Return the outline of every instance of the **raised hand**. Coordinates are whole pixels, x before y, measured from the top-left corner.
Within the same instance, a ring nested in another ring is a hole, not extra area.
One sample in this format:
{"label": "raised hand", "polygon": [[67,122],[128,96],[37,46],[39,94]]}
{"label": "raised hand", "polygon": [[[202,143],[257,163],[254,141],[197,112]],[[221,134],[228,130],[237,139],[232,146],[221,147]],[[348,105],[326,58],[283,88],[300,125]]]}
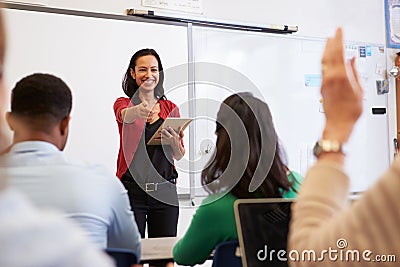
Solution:
{"label": "raised hand", "polygon": [[336,140],[342,142],[346,142],[349,138],[355,124],[362,112],[362,101],[363,91],[359,81],[355,65],[355,58],[352,58],[350,62],[345,63],[343,44],[342,30],[339,28],[333,38],[328,38],[322,60],[322,83],[321,92],[323,99],[323,105],[326,118],[326,122],[323,137],[325,139]]}

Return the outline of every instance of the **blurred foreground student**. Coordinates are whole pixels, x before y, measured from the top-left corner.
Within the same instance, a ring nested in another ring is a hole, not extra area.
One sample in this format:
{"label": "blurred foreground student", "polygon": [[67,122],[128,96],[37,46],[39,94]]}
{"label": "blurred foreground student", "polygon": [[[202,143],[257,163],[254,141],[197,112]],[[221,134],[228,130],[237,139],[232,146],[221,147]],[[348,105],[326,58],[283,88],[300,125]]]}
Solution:
{"label": "blurred foreground student", "polygon": [[[400,234],[400,202],[398,198],[400,186],[400,162],[397,158],[387,172],[351,206],[347,206],[349,190],[349,178],[344,171],[345,154],[340,146],[348,141],[354,126],[362,112],[363,102],[363,93],[357,75],[354,58],[348,66],[345,62],[341,29],[338,29],[334,37],[328,39],[322,61],[323,80],[321,90],[326,119],[322,137],[315,149],[317,160],[316,164],[309,170],[299,193],[298,200],[293,209],[289,240],[289,250],[297,251],[300,256],[296,258],[296,254],[292,253],[291,266],[398,266],[399,262],[394,262],[392,255],[399,256],[400,248],[399,238]],[[314,251],[315,255],[309,260],[305,260],[300,257],[304,251]]]}
{"label": "blurred foreground student", "polygon": [[268,104],[254,97],[249,93],[238,93],[225,99],[219,110],[217,117],[216,133],[217,137],[215,155],[202,172],[202,183],[211,194],[203,202],[196,212],[185,235],[175,246],[173,252],[174,260],[180,265],[193,265],[203,263],[218,244],[225,241],[238,239],[233,208],[234,201],[240,198],[294,198],[301,178],[299,174],[289,170],[283,161],[281,152]]}
{"label": "blurred foreground student", "polygon": [[[113,266],[111,260],[86,239],[83,232],[60,215],[47,212],[41,212],[32,206],[29,201],[16,191],[10,189],[7,185],[7,173],[3,171],[0,174],[0,266],[15,267],[87,267],[91,266],[104,267],[109,267]],[[9,144],[4,134],[4,112],[3,108],[5,104],[6,94],[3,82],[3,78],[5,50],[5,35],[2,15],[0,12],[0,152]]]}
{"label": "blurred foreground student", "polygon": [[125,248],[134,250],[139,258],[141,254],[141,238],[134,217],[130,207],[127,192],[119,180],[99,166],[70,161],[62,151],[66,144],[68,135],[72,100],[71,91],[61,79],[49,74],[34,74],[21,79],[12,90],[11,101],[11,112],[6,113],[7,121],[14,134],[12,147],[7,154],[7,163],[5,169],[8,173],[10,186],[19,190],[29,197],[37,206],[53,208],[65,212],[67,216],[76,220],[93,241],[101,248]]}

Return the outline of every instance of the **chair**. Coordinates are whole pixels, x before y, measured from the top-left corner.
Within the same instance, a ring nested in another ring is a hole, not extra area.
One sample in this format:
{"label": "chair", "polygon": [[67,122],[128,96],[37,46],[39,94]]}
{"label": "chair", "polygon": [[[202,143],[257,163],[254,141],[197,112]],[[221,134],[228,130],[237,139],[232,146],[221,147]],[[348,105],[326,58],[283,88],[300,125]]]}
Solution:
{"label": "chair", "polygon": [[291,215],[291,205],[295,199],[271,198],[262,198],[258,199],[239,199],[235,201],[234,206],[235,217],[241,254],[242,263],[243,267],[288,267],[288,261],[283,259],[282,254],[286,256],[288,234]]}
{"label": "chair", "polygon": [[113,258],[116,263],[116,267],[131,267],[131,265],[139,263],[138,258],[136,254],[133,250],[120,248],[106,248],[105,251],[109,256]]}
{"label": "chair", "polygon": [[232,240],[234,241],[228,241],[221,243],[217,245],[214,253],[212,267],[227,267],[225,266],[234,267],[242,267],[242,262],[240,254],[239,248],[239,244],[237,240]]}

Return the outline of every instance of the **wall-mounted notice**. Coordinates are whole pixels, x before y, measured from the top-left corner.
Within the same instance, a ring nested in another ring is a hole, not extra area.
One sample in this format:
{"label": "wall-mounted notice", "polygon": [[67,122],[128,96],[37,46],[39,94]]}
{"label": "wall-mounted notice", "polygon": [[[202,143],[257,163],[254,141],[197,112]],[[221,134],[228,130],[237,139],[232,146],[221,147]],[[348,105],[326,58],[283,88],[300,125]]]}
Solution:
{"label": "wall-mounted notice", "polygon": [[400,48],[400,0],[385,0],[385,11],[386,27],[386,31],[387,47],[392,48]]}
{"label": "wall-mounted notice", "polygon": [[202,0],[142,0],[142,6],[171,10],[178,11],[202,14]]}
{"label": "wall-mounted notice", "polygon": [[48,0],[21,0],[19,1],[1,1],[4,3],[17,4],[32,5],[43,6],[47,6],[48,4]]}

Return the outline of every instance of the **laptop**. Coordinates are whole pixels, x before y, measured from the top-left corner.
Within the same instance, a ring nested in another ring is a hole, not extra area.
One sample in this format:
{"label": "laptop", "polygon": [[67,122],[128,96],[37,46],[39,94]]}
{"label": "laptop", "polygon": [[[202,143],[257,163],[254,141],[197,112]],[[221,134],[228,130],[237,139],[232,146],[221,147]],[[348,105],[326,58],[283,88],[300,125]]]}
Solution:
{"label": "laptop", "polygon": [[291,206],[295,199],[271,198],[265,199],[239,199],[235,201],[234,206],[235,219],[238,233],[239,243],[243,267],[266,267],[270,266],[279,267],[287,267],[288,265],[286,250],[287,248],[287,240],[291,215]]}

